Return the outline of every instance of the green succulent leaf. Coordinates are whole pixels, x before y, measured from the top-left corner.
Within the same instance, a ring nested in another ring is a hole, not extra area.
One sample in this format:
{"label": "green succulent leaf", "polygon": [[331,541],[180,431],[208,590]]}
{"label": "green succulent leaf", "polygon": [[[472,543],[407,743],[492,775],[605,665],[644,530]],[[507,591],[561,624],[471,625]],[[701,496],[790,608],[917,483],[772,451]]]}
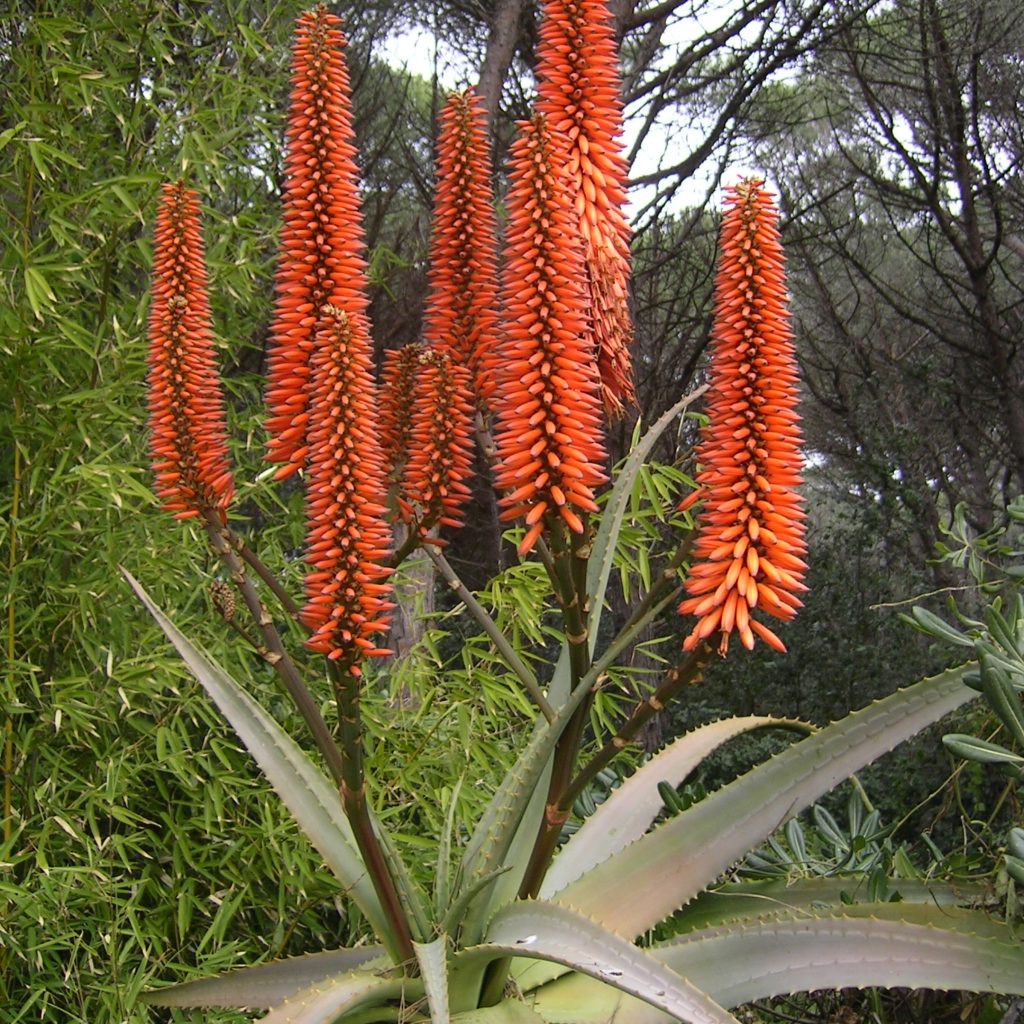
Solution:
{"label": "green succulent leaf", "polygon": [[426,944],[413,943],[430,1012],[431,1024],[450,1024],[447,959],[448,937],[442,934],[435,940]]}
{"label": "green succulent leaf", "polygon": [[[844,909],[842,913],[768,917],[739,926],[708,929],[651,950],[652,955],[664,961],[726,1007],[776,995],[831,987],[913,987],[1019,994],[1024,993],[1024,945],[1013,941],[1009,931],[978,910],[950,913],[950,909],[908,904],[881,903]],[[661,1024],[672,1019],[635,999],[612,991],[580,975],[567,975],[531,993],[530,1004],[552,1024],[595,1024],[612,1019],[618,1024]]]}
{"label": "green succulent leaf", "polygon": [[705,725],[679,738],[648,761],[622,783],[567,842],[553,861],[540,892],[541,898],[548,898],[613,854],[623,849],[646,832],[663,806],[658,784],[665,781],[674,789],[712,752],[730,739],[749,731],[774,727],[797,730],[806,735],[813,727],[790,720],[759,716],[746,716],[726,719]]}
{"label": "green succulent leaf", "polygon": [[675,1019],[693,1024],[737,1024],[736,1019],[692,983],[646,951],[595,923],[563,907],[542,901],[522,901],[501,908],[487,928],[487,945],[466,951],[467,958],[497,959],[503,956],[525,957],[553,962],[571,968],[621,992],[633,995]]}
{"label": "green succulent leaf", "polygon": [[608,859],[558,893],[555,901],[595,918],[623,935],[636,936],[656,925],[714,881],[741,856],[845,778],[976,695],[961,682],[965,666],[922,681],[850,715],[792,746],[663,824]]}
{"label": "green succulent leaf", "polygon": [[494,1006],[476,1009],[457,1014],[452,1017],[453,1024],[546,1024],[543,1018],[528,1007],[524,1002],[517,1000],[506,1000]]}
{"label": "green succulent leaf", "polygon": [[[549,765],[552,751],[575,711],[589,695],[586,687],[579,687],[560,708],[552,722],[538,724],[527,746],[505,777],[476,827],[463,859],[461,883],[455,901],[483,878],[501,870],[518,827]],[[492,902],[483,894],[471,904],[471,914],[467,915],[464,934],[469,942],[477,941]],[[513,870],[509,875],[518,876]]]}
{"label": "green succulent leaf", "polygon": [[261,1024],[333,1024],[341,1014],[384,1005],[393,1000],[401,999],[406,1003],[422,998],[424,989],[420,980],[388,977],[366,972],[355,972],[312,985],[298,992],[276,1007],[261,1020]]}
{"label": "green succulent leaf", "polygon": [[[813,913],[841,906],[844,899],[863,900],[867,897],[867,878],[857,877],[802,878],[794,881],[778,879],[729,883],[703,893],[672,917],[670,927],[678,934],[771,915]],[[889,879],[890,890],[904,903],[921,903],[937,907],[954,907],[970,905],[983,899],[986,891],[982,885],[967,883],[956,886],[901,879]]]}
{"label": "green succulent leaf", "polygon": [[385,967],[390,963],[382,946],[369,946],[360,948],[331,950],[237,969],[216,977],[204,978],[142,994],[139,1001],[147,1004],[166,1007],[261,1009],[269,1009],[294,996],[297,992],[372,963]]}
{"label": "green succulent leaf", "polygon": [[[630,492],[656,441],[669,427],[706,389],[699,388],[682,398],[666,413],[658,418],[636,445],[615,478],[593,543],[587,569],[587,589],[591,598],[591,610],[587,625],[588,643],[593,656],[600,626],[605,593],[614,561],[615,545],[630,503]],[[540,773],[528,790],[520,790],[514,799],[525,797],[521,809],[510,815],[499,803],[508,800],[513,791],[498,792],[492,804],[492,818],[501,818],[503,822],[499,828],[491,819],[484,831],[482,820],[467,848],[467,860],[476,860],[483,843],[489,844],[490,850],[477,863],[489,863],[492,870],[497,866],[493,851],[504,850],[502,858],[507,865],[524,865],[543,818],[548,773],[551,769],[550,750],[541,763]],[[498,878],[490,897],[472,923],[466,935],[479,936],[487,906],[501,906],[515,898],[522,878],[522,871],[514,867]],[[570,681],[568,643],[563,643],[548,689],[548,700],[556,711],[568,700]],[[487,867],[479,867],[476,873],[486,872]],[[537,730],[544,731],[541,722]]]}
{"label": "green succulent leaf", "polygon": [[351,830],[334,787],[304,752],[222,667],[209,660],[163,613],[131,574],[124,570],[125,576],[137,595],[172,643],[193,674],[232,726],[278,794],[350,896],[354,899],[380,938],[386,942],[392,939],[391,930],[355,845]]}

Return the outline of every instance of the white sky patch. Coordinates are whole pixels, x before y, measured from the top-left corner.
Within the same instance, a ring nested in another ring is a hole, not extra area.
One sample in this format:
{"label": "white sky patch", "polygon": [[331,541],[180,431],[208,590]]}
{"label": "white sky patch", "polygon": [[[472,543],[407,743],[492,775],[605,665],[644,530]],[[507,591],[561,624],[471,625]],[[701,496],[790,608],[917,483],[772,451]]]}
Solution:
{"label": "white sky patch", "polygon": [[[442,90],[454,90],[475,82],[478,76],[478,68],[467,59],[439,42],[431,30],[421,27],[411,27],[393,31],[379,46],[378,55],[389,64],[429,81],[436,75]],[[652,127],[631,169],[633,176],[650,174],[679,162],[699,145],[703,137],[699,125],[689,123],[680,111],[666,111],[662,116],[663,120]],[[677,19],[667,28],[663,38],[669,60],[674,60],[679,51],[718,25],[704,25],[692,17]],[[703,202],[713,174],[713,156],[705,169],[701,168],[678,190],[669,208],[678,210]],[[624,149],[628,152],[642,123],[644,110],[627,110],[624,119]],[[627,217],[655,196],[655,185],[630,189]],[[740,162],[731,165],[723,180],[732,185],[744,177],[765,173],[760,168]],[[720,10],[723,20],[731,12],[732,4],[727,2]],[[712,201],[720,205],[721,193],[716,192]]]}
{"label": "white sky patch", "polygon": [[393,32],[388,35],[379,49],[379,56],[392,67],[403,68],[409,73],[431,81],[436,73],[440,86],[445,90],[456,90],[477,79],[477,71],[464,59],[447,47],[439,47],[437,39],[429,30],[419,27],[414,27]]}

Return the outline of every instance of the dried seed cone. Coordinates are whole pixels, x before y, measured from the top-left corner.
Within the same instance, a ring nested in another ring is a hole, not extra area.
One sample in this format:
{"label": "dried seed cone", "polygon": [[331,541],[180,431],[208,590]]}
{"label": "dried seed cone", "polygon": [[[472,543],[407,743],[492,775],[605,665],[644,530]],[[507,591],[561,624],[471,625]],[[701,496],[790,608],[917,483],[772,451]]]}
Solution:
{"label": "dried seed cone", "polygon": [[552,134],[565,138],[568,146],[568,168],[579,231],[584,241],[585,270],[604,406],[609,414],[620,415],[635,398],[630,352],[632,325],[628,306],[630,230],[625,215],[627,170],[621,143],[622,126],[621,83],[611,17],[604,0],[546,0],[540,32],[537,65],[537,111],[546,117]]}
{"label": "dried seed cone", "polygon": [[324,324],[318,335],[312,370],[312,392],[307,485],[307,601],[301,618],[314,633],[306,643],[357,675],[363,658],[390,653],[375,646],[374,635],[388,630],[387,615],[393,605],[386,599],[391,587],[385,582],[390,533],[384,521],[384,466],[380,440],[368,334],[350,322],[344,312],[329,306],[324,309]]}
{"label": "dried seed cone", "polygon": [[728,190],[721,232],[710,355],[708,421],[696,457],[703,469],[697,477],[703,502],[693,564],[686,582],[687,597],[679,606],[680,613],[697,616],[699,621],[683,645],[686,650],[715,633],[720,633],[723,654],[734,631],[749,650],[758,636],[776,650],[786,650],[776,634],[755,617],[755,611],[787,622],[802,604],[796,595],[806,590],[801,578],[806,569],[803,500],[799,494],[802,434],[799,428],[797,367],[788,320],[783,260],[774,202],[759,180],[751,178]]}
{"label": "dried seed cone", "polygon": [[497,486],[504,490],[502,521],[524,518],[528,528],[519,549],[523,555],[533,547],[545,526],[545,517],[558,514],[575,533],[584,531],[581,515],[595,510],[594,489],[606,480],[600,391],[591,332],[588,327],[577,222],[564,178],[565,154],[548,133],[543,116],[521,123],[511,150],[510,187],[507,199],[506,264],[503,288],[504,332],[497,363],[498,385],[496,408]]}
{"label": "dried seed cone", "polygon": [[493,393],[493,343],[497,325],[497,263],[490,160],[483,103],[471,90],[450,94],[441,114],[437,153],[437,175],[428,276],[429,293],[425,311],[424,341],[433,346],[450,350],[455,362],[470,369],[476,396],[485,403]]}
{"label": "dried seed cone", "polygon": [[286,140],[284,212],[275,282],[276,296],[268,359],[268,461],[284,463],[277,475],[280,479],[301,469],[309,453],[308,434],[310,418],[311,358],[318,332],[324,327],[324,309],[327,304],[344,311],[354,331],[364,331],[367,313],[363,233],[360,227],[354,140],[351,123],[349,81],[342,55],[344,43],[338,19],[321,6],[298,18],[292,65],[292,84]]}
{"label": "dried seed cone", "polygon": [[213,509],[224,511],[233,496],[233,483],[228,459],[223,399],[214,354],[205,264],[196,195],[181,182],[163,185],[155,227],[151,310],[149,316],[148,390],[150,450],[156,480],[155,489],[165,508],[183,520]]}

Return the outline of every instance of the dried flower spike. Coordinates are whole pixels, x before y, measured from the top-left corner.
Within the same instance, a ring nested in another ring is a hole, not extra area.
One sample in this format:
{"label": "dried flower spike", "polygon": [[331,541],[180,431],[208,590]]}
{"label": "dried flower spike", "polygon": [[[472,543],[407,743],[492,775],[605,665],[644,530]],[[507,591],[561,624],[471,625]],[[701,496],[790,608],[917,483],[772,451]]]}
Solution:
{"label": "dried flower spike", "polygon": [[303,622],[314,631],[307,645],[337,661],[353,675],[359,675],[358,663],[366,657],[390,653],[375,646],[374,635],[386,631],[390,587],[385,581],[390,533],[384,521],[384,467],[380,441],[368,333],[352,324],[344,312],[327,305],[313,361],[307,492],[307,560],[312,570],[306,576],[307,603],[302,614]]}
{"label": "dried flower spike", "polygon": [[507,198],[506,267],[503,287],[504,337],[499,350],[496,412],[497,486],[505,490],[501,520],[524,518],[528,528],[519,550],[523,555],[535,545],[548,516],[559,515],[575,533],[584,529],[580,514],[596,510],[593,489],[605,481],[601,407],[591,331],[588,327],[582,281],[582,257],[574,213],[564,177],[565,154],[548,133],[543,117],[539,115],[523,123],[511,150],[510,188]]}
{"label": "dried flower spike", "polygon": [[471,90],[450,94],[441,114],[437,153],[437,175],[428,276],[429,292],[425,312],[424,339],[429,345],[449,349],[456,363],[470,368],[473,387],[479,399],[486,402],[493,390],[493,343],[497,322],[497,262],[485,109],[481,101]]}
{"label": "dried flower spike", "polygon": [[629,348],[632,340],[632,323],[628,306],[630,230],[625,215],[627,169],[621,146],[622,121],[621,86],[611,18],[605,0],[545,0],[537,62],[538,92],[537,111],[546,117],[552,134],[568,140],[568,166],[579,229],[585,243],[585,269],[603,401],[607,412],[620,416],[635,397]]}
{"label": "dried flower spike", "polygon": [[354,140],[349,111],[349,81],[342,55],[344,43],[338,19],[321,6],[299,17],[293,54],[292,81],[286,144],[283,229],[275,281],[276,300],[268,360],[268,461],[285,463],[277,475],[280,479],[301,469],[309,451],[311,357],[318,332],[325,326],[324,308],[329,304],[345,313],[354,330],[362,330],[366,320],[364,240],[360,225]]}
{"label": "dried flower spike", "polygon": [[180,181],[163,186],[155,228],[152,295],[149,323],[148,387],[150,448],[156,480],[155,490],[177,519],[191,518],[213,509],[224,511],[233,496],[233,483],[228,459],[223,401],[214,355],[206,274],[196,195]]}
{"label": "dried flower spike", "polygon": [[803,592],[804,555],[803,502],[799,493],[802,440],[796,408],[798,397],[797,367],[788,322],[783,260],[774,202],[759,180],[749,179],[728,190],[720,238],[720,254],[716,280],[707,425],[696,458],[703,468],[697,478],[703,500],[693,564],[686,582],[687,596],[678,611],[700,619],[684,644],[685,650],[717,632],[721,634],[720,652],[724,653],[733,630],[749,650],[758,636],[776,650],[786,650],[775,633],[754,617],[755,609],[786,622],[802,604],[795,594]]}

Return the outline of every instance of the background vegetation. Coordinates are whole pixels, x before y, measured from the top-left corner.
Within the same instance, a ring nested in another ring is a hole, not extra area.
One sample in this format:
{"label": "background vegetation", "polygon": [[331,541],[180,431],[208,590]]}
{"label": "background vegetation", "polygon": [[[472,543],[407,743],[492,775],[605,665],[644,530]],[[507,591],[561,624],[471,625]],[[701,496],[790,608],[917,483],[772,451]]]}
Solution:
{"label": "background vegetation", "polygon": [[[233,648],[205,590],[217,568],[200,539],[156,510],[146,470],[143,386],[151,218],[158,183],[184,173],[203,196],[213,307],[228,382],[243,522],[269,563],[298,569],[298,495],[261,483],[261,367],[269,312],[290,33],[301,3],[11,2],[0,20],[0,546],[3,562],[3,844],[0,856],[0,1021],[145,1021],[133,998],[148,981],[356,939],[360,926],[222,724],[128,594],[115,567],[123,563],[281,716],[288,714],[261,667]],[[809,443],[811,589],[806,610],[784,634],[789,656],[761,652],[716,665],[660,735],[721,713],[769,710],[824,721],[948,662],[956,653],[903,627],[895,613],[923,593],[939,608],[949,587],[970,608],[974,581],[950,561],[928,562],[958,503],[967,536],[998,526],[1024,483],[1024,399],[1020,349],[1024,276],[1024,62],[1024,16],[1016,0],[743,0],[721,7],[698,0],[612,4],[622,42],[635,206],[635,304],[640,415],[647,422],[703,377],[716,221],[710,199],[737,166],[764,172],[781,196]],[[429,225],[433,125],[442,85],[396,68],[386,38],[416,27],[438,41],[437,70],[480,81],[492,114],[498,168],[515,119],[526,113],[537,13],[533,0],[404,4],[333,4],[346,20],[370,251],[375,339],[380,351],[417,338]],[[485,643],[445,631],[465,629],[441,610],[418,655],[371,692],[371,751],[382,803],[412,849],[444,804],[453,760],[484,783],[501,772],[515,739],[519,697],[501,686]],[[477,516],[452,546],[453,562],[531,645],[545,643],[526,572],[510,566],[483,496]],[[893,821],[940,787],[953,764],[935,741],[879,769],[885,817]],[[954,843],[959,812],[984,823],[995,798],[978,773],[962,807],[940,797],[907,826],[911,836],[952,808],[941,844]],[[692,426],[658,455],[685,469]],[[470,785],[460,791],[459,817],[470,821],[479,800]],[[620,456],[634,428],[629,419],[611,431]],[[636,661],[637,670],[656,670],[656,648]]]}

